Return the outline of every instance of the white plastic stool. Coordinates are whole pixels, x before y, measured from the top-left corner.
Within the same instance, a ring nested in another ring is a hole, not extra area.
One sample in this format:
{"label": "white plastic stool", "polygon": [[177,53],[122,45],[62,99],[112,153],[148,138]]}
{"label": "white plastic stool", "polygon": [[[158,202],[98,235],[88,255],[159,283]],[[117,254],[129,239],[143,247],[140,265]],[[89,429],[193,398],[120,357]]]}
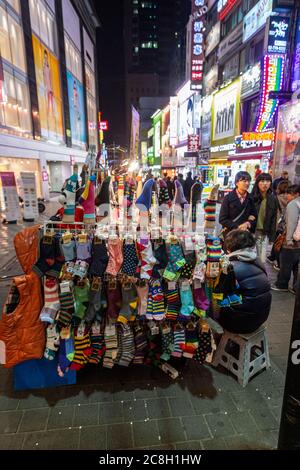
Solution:
{"label": "white plastic stool", "polygon": [[[212,365],[216,367],[220,364],[236,376],[239,383],[244,387],[247,385],[251,377],[261,370],[270,367],[270,360],[268,346],[268,342],[265,325],[263,325],[257,330],[250,334],[237,334],[231,333],[225,330],[214,356]],[[233,354],[233,350],[235,347],[237,359]],[[235,344],[235,346],[230,346],[230,342]]]}

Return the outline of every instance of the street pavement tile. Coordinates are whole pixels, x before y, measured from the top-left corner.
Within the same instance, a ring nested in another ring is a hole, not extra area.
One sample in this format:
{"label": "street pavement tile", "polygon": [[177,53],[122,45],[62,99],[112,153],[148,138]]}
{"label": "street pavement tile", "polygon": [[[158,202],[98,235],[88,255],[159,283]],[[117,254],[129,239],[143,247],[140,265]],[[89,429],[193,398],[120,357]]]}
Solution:
{"label": "street pavement tile", "polygon": [[158,420],[159,434],[161,438],[161,443],[171,444],[175,442],[180,442],[186,439],[183,427],[179,418],[167,418]]}
{"label": "street pavement tile", "polygon": [[0,411],[5,411],[16,410],[18,406],[19,400],[18,398],[12,398],[1,394],[0,397]]}
{"label": "street pavement tile", "polygon": [[106,426],[90,426],[80,430],[80,437],[79,450],[107,450],[107,431]]}
{"label": "street pavement tile", "polygon": [[39,432],[27,433],[25,437],[23,446],[23,450],[75,450],[78,448],[79,438],[79,429],[62,429],[58,432],[53,430],[51,431]]}
{"label": "street pavement tile", "polygon": [[202,450],[203,448],[200,441],[187,441],[185,442],[175,443],[176,450]]}
{"label": "street pavement tile", "polygon": [[146,401],[149,418],[153,419],[158,418],[156,419],[162,418],[166,418],[171,416],[170,409],[169,410],[168,400],[165,398],[159,398],[155,399],[147,399]]}
{"label": "street pavement tile", "polygon": [[50,410],[49,408],[42,408],[34,410],[28,410],[24,411],[19,430],[19,432],[42,431],[46,429],[46,427]]}
{"label": "street pavement tile", "polygon": [[21,450],[23,445],[24,435],[25,434],[21,434],[17,433],[19,434],[1,435],[0,438],[0,450]]}
{"label": "street pavement tile", "polygon": [[123,407],[122,403],[103,403],[99,405],[99,424],[104,424],[123,423],[124,421],[123,411]]}
{"label": "street pavement tile", "polygon": [[127,401],[123,402],[123,411],[124,421],[129,422],[134,421],[138,421],[143,420],[147,418],[147,408],[145,405],[145,401],[143,400],[133,400],[131,401]]}
{"label": "street pavement tile", "polygon": [[160,397],[173,397],[177,396],[178,392],[178,385],[173,383],[170,385],[165,386],[167,387],[162,388],[158,386],[157,389],[157,396]]}
{"label": "street pavement tile", "polygon": [[61,428],[65,428],[72,427],[73,423],[74,411],[75,411],[74,406],[67,406],[63,407],[56,407],[51,409],[48,422],[47,427],[48,430],[52,429]]}
{"label": "street pavement tile", "polygon": [[115,449],[129,449],[133,448],[132,425],[128,423],[121,424],[115,424],[107,426],[107,448],[112,450]]}
{"label": "street pavement tile", "polygon": [[144,422],[134,422],[133,425],[134,447],[140,447],[144,446],[147,447],[161,444],[160,443],[159,436],[159,432],[156,420],[152,420]]}
{"label": "street pavement tile", "polygon": [[280,423],[281,418],[282,406],[280,405],[281,406],[276,406],[271,408],[271,411],[274,417],[278,424]]}
{"label": "street pavement tile", "polygon": [[195,414],[191,403],[189,399],[175,398],[169,398],[168,400],[170,405],[171,411],[173,417],[187,416],[191,416]]}
{"label": "street pavement tile", "polygon": [[207,414],[225,412],[229,413],[237,410],[236,406],[233,401],[229,393],[221,391],[212,398],[198,397],[192,397],[191,401],[196,414]]}
{"label": "street pavement tile", "polygon": [[263,396],[266,402],[269,407],[277,406],[281,406],[283,401],[284,389],[283,387],[276,387],[271,385],[273,384],[269,384],[259,390],[262,396]]}
{"label": "street pavement tile", "polygon": [[[74,388],[72,387],[69,392],[67,391],[65,392],[66,396],[65,395],[66,403],[68,405],[88,404],[90,400],[90,396],[83,390],[78,387]],[[71,397],[70,393],[72,393]]]}
{"label": "street pavement tile", "polygon": [[[266,403],[263,397],[259,391],[259,389],[257,386],[254,390],[245,388],[240,392],[232,392],[231,395],[238,411],[247,411],[247,410],[260,408],[265,409]],[[256,390],[257,387],[257,392]]]}
{"label": "street pavement tile", "polygon": [[129,390],[124,390],[120,391],[117,391],[112,393],[112,398],[114,402],[128,401],[134,399],[134,395],[133,391]]}
{"label": "street pavement tile", "polygon": [[227,448],[225,441],[223,438],[215,438],[213,439],[209,439],[201,440],[202,445],[205,450],[226,450]]}
{"label": "street pavement tile", "polygon": [[[20,399],[19,405],[18,408],[19,410],[30,409],[41,408],[50,406],[49,405],[49,403],[45,397],[46,396],[35,396],[30,394],[30,395],[25,398]],[[43,389],[43,394],[45,394],[45,392]]]}
{"label": "street pavement tile", "polygon": [[73,426],[84,426],[97,425],[98,423],[99,408],[99,404],[84,404],[79,406],[75,406],[75,414],[73,424]]}
{"label": "street pavement tile", "polygon": [[278,426],[276,420],[270,410],[270,409],[266,408],[264,409],[251,409],[250,413],[253,417],[259,429],[263,431],[272,430],[277,428]]}
{"label": "street pavement tile", "polygon": [[233,426],[237,433],[242,434],[249,432],[254,432],[258,430],[258,428],[252,416],[251,417],[248,411],[241,412],[237,412],[231,413],[228,415],[230,419]]}
{"label": "street pavement tile", "polygon": [[186,432],[187,438],[187,440],[198,440],[208,438],[212,437],[211,436],[209,429],[207,425],[202,416],[194,416],[192,417],[186,417],[182,418],[182,420],[183,426]]}
{"label": "street pavement tile", "polygon": [[227,446],[229,450],[269,450],[277,448],[277,442],[275,436],[270,433],[264,433],[258,432],[252,433],[248,433],[243,435],[239,435],[235,436],[225,437],[225,441]]}
{"label": "street pavement tile", "polygon": [[229,416],[224,414],[219,413],[219,414],[210,415],[206,415],[205,418],[206,422],[207,422],[211,432],[214,437],[222,437],[226,436],[233,435],[235,434],[235,430],[234,430],[229,418]]}
{"label": "street pavement tile", "polygon": [[89,402],[92,403],[101,403],[112,402],[112,397],[113,397],[112,393],[108,391],[98,390],[94,390],[89,396]]}
{"label": "street pavement tile", "polygon": [[18,429],[19,424],[23,414],[22,411],[2,411],[4,412],[0,412],[0,434],[9,433],[16,433]]}

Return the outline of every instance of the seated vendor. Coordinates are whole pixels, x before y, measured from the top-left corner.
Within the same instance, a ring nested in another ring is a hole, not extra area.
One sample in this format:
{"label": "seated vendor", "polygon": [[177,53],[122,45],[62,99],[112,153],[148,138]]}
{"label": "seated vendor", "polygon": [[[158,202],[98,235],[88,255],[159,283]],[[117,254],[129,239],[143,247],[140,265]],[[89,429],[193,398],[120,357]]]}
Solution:
{"label": "seated vendor", "polygon": [[228,307],[221,308],[220,317],[219,321],[224,329],[234,333],[251,333],[258,329],[267,319],[269,315],[271,304],[271,299],[270,284],[264,267],[257,256],[254,236],[248,231],[236,229],[232,231],[227,235],[225,243],[225,249],[232,264],[238,285],[238,293],[242,298],[242,303]]}

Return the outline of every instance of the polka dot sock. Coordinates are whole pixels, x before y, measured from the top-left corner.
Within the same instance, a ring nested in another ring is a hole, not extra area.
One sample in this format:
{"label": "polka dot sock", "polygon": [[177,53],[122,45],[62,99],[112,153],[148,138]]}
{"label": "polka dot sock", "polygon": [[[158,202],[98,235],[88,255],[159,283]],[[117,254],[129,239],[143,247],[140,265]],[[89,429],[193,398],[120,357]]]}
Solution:
{"label": "polka dot sock", "polygon": [[179,271],[186,263],[183,254],[181,246],[178,244],[167,244],[168,263],[163,274],[163,277],[171,281],[177,280],[180,274]]}
{"label": "polka dot sock", "polygon": [[198,363],[202,364],[205,362],[207,355],[211,353],[212,351],[211,331],[202,331],[199,335],[199,345],[194,356],[194,358]]}
{"label": "polka dot sock", "polygon": [[167,361],[170,359],[172,351],[174,350],[174,345],[173,334],[171,328],[167,325],[161,328],[161,338],[162,352],[161,359],[165,361]]}
{"label": "polka dot sock", "polygon": [[123,258],[124,256],[123,264],[121,270],[121,272],[133,278],[136,274],[139,261],[137,254],[135,243],[124,243],[123,250]]}

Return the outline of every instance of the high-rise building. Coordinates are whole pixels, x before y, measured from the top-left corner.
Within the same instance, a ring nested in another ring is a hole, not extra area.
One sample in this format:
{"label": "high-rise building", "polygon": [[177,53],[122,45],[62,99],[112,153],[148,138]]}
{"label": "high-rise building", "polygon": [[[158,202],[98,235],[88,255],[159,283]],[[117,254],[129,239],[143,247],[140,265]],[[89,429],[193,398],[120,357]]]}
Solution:
{"label": "high-rise building", "polygon": [[[190,0],[151,0],[147,1],[141,0],[124,0],[125,4],[124,13],[124,36],[126,45],[125,56],[126,101],[127,121],[130,125],[130,114],[131,104],[135,104],[140,97],[161,96],[169,96],[174,92],[173,88],[178,83],[170,78],[179,72],[181,67],[174,68],[174,57],[178,56],[175,51],[183,46],[181,38],[187,22],[190,11]],[[146,86],[136,87],[137,77],[141,73],[146,79]],[[151,80],[154,86],[147,86]],[[129,128],[126,132],[129,136]]]}
{"label": "high-rise building", "polygon": [[99,140],[98,121],[97,71],[95,50],[96,40],[96,29],[100,24],[91,2],[82,0],[2,0],[0,7],[0,171],[14,171],[17,180],[21,171],[35,172],[37,193],[48,199],[50,191],[60,191],[64,181],[72,173],[72,166],[76,161],[80,166],[84,163],[88,147],[92,145],[97,149]]}

